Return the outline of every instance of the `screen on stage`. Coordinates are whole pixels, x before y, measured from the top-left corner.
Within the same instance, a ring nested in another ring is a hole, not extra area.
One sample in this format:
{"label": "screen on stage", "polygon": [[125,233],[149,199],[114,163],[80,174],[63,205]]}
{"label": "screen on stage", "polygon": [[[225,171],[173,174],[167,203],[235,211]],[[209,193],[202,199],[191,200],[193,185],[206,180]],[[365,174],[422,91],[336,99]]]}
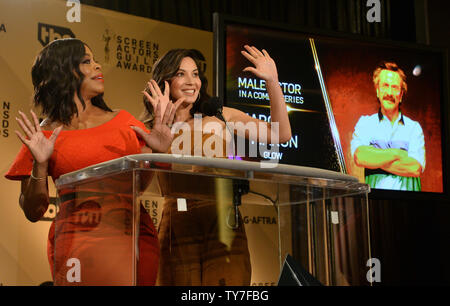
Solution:
{"label": "screen on stage", "polygon": [[261,159],[276,159],[279,163],[327,169],[353,175],[370,185],[373,190],[417,191],[443,194],[445,190],[445,135],[448,127],[444,113],[446,109],[444,51],[435,49],[383,41],[333,35],[316,34],[272,24],[268,25],[255,21],[243,21],[236,18],[216,14],[214,30],[216,73],[216,94],[224,100],[224,105],[242,110],[252,117],[270,122],[270,100],[263,80],[242,69],[252,65],[241,53],[245,45],[254,46],[260,50],[265,49],[274,60],[277,66],[279,82],[285,99],[292,131],[292,139],[279,145],[279,150],[274,154],[258,153]]}

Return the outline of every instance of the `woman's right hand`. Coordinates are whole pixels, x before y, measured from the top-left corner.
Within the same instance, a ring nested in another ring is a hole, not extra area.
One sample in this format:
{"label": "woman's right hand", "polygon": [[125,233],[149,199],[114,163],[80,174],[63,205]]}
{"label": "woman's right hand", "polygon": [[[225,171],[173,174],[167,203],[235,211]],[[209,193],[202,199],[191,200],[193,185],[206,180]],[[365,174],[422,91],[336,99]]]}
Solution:
{"label": "woman's right hand", "polygon": [[50,158],[53,152],[56,139],[63,128],[63,124],[55,129],[50,137],[46,138],[41,129],[39,122],[35,113],[31,111],[32,118],[34,123],[31,122],[25,114],[19,111],[21,118],[15,118],[23,131],[27,137],[23,136],[20,132],[16,130],[15,133],[19,138],[29,149],[36,163],[46,163]]}

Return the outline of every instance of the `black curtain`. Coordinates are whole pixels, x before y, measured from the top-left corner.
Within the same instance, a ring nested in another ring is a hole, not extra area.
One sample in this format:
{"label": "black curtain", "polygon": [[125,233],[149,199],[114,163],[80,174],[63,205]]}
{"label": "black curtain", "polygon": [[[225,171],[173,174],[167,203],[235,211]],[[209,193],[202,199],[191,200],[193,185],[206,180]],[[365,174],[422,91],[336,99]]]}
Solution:
{"label": "black curtain", "polygon": [[231,15],[289,24],[311,28],[319,28],[323,30],[330,30],[381,38],[409,41],[415,41],[415,22],[413,1],[406,2],[402,1],[380,0],[381,6],[381,22],[368,23],[366,18],[367,12],[371,7],[367,7],[367,0],[220,0],[81,0],[82,4],[85,4],[180,25],[196,28],[212,32],[212,14],[216,12]]}

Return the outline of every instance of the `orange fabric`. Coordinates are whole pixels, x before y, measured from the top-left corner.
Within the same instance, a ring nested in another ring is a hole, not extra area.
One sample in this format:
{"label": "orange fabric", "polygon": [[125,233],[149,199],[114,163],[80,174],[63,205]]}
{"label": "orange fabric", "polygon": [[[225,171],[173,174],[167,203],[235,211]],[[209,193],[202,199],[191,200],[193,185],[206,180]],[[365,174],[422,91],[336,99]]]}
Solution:
{"label": "orange fabric", "polygon": [[[98,212],[92,211],[92,207],[102,204],[101,218],[107,218],[109,214],[113,214],[113,220],[123,221],[122,217],[129,214],[132,201],[125,195],[129,192],[119,188],[126,185],[112,180],[105,183],[101,190],[109,195],[92,199],[83,200],[74,207],[75,201],[67,201],[61,204],[61,209],[58,216],[57,223],[53,222],[49,232],[48,247],[48,256],[55,282],[64,283],[68,268],[66,264],[67,259],[76,256],[85,258],[85,262],[90,262],[95,265],[100,263],[104,266],[109,266],[111,274],[121,265],[122,257],[112,255],[110,251],[100,254],[90,251],[89,247],[102,244],[115,247],[115,251],[119,250],[121,245],[129,247],[131,243],[120,230],[120,226],[111,226],[93,230],[86,227],[86,223],[74,222],[74,212],[80,214],[80,209],[84,210],[82,216],[92,216],[94,221]],[[139,121],[126,111],[122,110],[111,120],[99,126],[87,129],[61,131],[55,143],[54,151],[49,163],[48,174],[55,180],[62,175],[74,171],[96,164],[128,155],[141,153],[141,149],[144,143],[129,126],[138,126],[148,132],[147,128]],[[139,246],[138,285],[151,285],[155,283],[159,257],[159,244],[154,226],[150,218],[141,207],[141,218]],[[33,158],[28,148],[23,145],[5,177],[12,180],[19,180],[29,177],[32,169]],[[103,282],[108,275],[105,267],[104,273],[98,273],[98,281]],[[95,267],[89,275],[84,274],[83,278],[95,277]],[[49,138],[53,131],[44,131],[45,137]],[[95,190],[95,186],[86,186],[86,190]],[[122,256],[131,256],[127,251],[123,251]],[[55,251],[55,230],[57,239],[57,248]],[[121,216],[114,215],[115,211],[119,211]],[[88,235],[76,235],[86,233],[92,234],[90,238]]]}
{"label": "orange fabric", "polygon": [[[74,171],[99,163],[122,157],[126,155],[141,153],[141,148],[144,144],[142,140],[138,139],[136,133],[129,127],[134,125],[140,127],[148,133],[148,129],[139,121],[126,111],[122,110],[111,120],[99,126],[87,129],[61,131],[56,141],[54,151],[49,163],[49,174],[54,180],[64,174]],[[21,180],[30,176],[32,166],[33,158],[30,152],[26,146],[23,144],[19,152],[5,177],[12,180]],[[49,138],[54,131],[43,131],[45,136]]]}
{"label": "orange fabric", "polygon": [[[111,194],[95,197],[81,198],[63,203],[57,219],[51,226],[48,243],[48,252],[49,260],[53,268],[52,274],[56,285],[131,285],[133,281],[133,239],[132,208],[133,202],[130,194]],[[157,273],[159,256],[159,246],[155,229],[149,215],[141,205],[140,215],[141,219],[139,236],[137,280],[137,285],[154,285]],[[69,260],[73,258],[79,260],[81,268],[80,275],[81,283],[74,283],[67,277],[71,270],[72,266],[68,266]]]}

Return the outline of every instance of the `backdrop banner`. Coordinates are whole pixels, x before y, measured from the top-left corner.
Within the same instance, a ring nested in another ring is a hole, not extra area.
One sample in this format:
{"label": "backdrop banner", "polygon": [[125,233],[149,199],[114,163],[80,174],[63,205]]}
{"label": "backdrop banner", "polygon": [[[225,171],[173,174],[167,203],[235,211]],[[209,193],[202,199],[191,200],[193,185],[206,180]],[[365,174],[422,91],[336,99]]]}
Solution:
{"label": "backdrop banner", "polygon": [[[76,1],[50,0],[1,0],[0,5],[0,95],[1,115],[0,141],[1,149],[0,168],[2,175],[0,181],[0,285],[39,285],[52,279],[47,258],[47,236],[51,221],[57,213],[57,208],[52,202],[43,219],[35,224],[27,220],[19,206],[20,183],[7,180],[3,177],[19,150],[21,143],[14,131],[20,129],[15,120],[19,110],[27,112],[32,108],[32,95],[31,68],[38,52],[47,44],[56,39],[68,37],[77,37],[90,46],[96,60],[101,64],[105,80],[105,100],[112,109],[125,109],[138,118],[143,109],[141,92],[150,78],[153,66],[157,59],[171,48],[196,48],[203,54],[205,59],[201,67],[212,85],[213,33],[208,32],[84,5]],[[248,235],[253,273],[251,285],[275,285],[278,278],[278,256],[263,259],[260,254],[267,254],[267,248],[272,248],[277,238],[275,221],[262,226],[253,220],[262,220],[261,214],[268,220],[275,220],[276,215],[273,209],[266,212],[259,211],[254,208],[248,208],[242,212]],[[143,199],[142,204],[147,209],[155,223],[159,222],[164,199]],[[53,183],[50,179],[49,184],[50,194],[54,203],[56,194]],[[266,238],[270,235],[271,244],[265,244],[259,240],[261,235]],[[212,95],[211,85],[208,91]]]}
{"label": "backdrop banner", "polygon": [[[25,1],[3,0],[0,3],[0,101],[1,111],[0,142],[1,149],[0,167],[2,175],[0,181],[0,285],[36,285],[52,280],[46,252],[48,231],[51,219],[56,215],[56,207],[51,205],[43,221],[32,223],[27,220],[19,206],[20,183],[7,180],[3,177],[19,150],[21,143],[13,131],[19,128],[15,120],[19,110],[27,112],[32,108],[32,95],[31,68],[38,52],[52,40],[68,37],[75,37],[80,39],[90,47],[96,59],[101,65],[105,80],[105,100],[112,109],[124,109],[138,117],[143,109],[141,92],[150,78],[154,62],[167,51],[173,48],[196,48],[204,55],[205,60],[202,66],[208,79],[212,80],[212,33],[84,5],[76,1],[50,0],[29,0]],[[50,179],[50,194],[55,197],[55,189]]]}

